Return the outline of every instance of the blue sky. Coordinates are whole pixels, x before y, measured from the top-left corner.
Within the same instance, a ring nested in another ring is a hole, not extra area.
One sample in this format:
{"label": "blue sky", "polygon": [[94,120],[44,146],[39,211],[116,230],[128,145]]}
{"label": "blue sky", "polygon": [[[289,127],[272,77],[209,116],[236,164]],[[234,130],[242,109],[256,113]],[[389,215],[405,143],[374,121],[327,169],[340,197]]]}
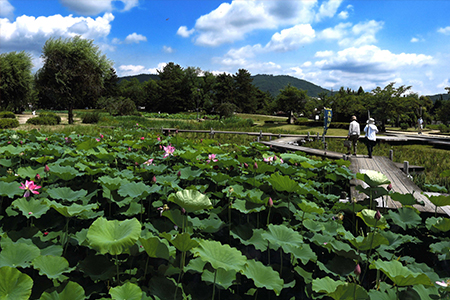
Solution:
{"label": "blue sky", "polygon": [[234,74],[240,69],[246,69],[253,75],[262,74],[289,75],[312,82],[325,88],[336,90],[342,87],[356,89],[362,86],[366,92],[379,86],[384,87],[392,81],[399,85],[412,86],[412,91],[422,95],[431,95],[446,92],[444,88],[450,85],[450,0],[395,1],[391,0],[286,0],[240,0],[230,1],[194,0],[0,0],[0,52],[20,51],[25,50],[32,55],[36,70],[42,66],[41,53],[42,47],[48,38],[68,38],[78,35],[93,40],[105,55],[112,60],[118,76],[146,73],[157,74],[168,62],[174,62],[184,68],[191,66],[218,74],[223,72]]}

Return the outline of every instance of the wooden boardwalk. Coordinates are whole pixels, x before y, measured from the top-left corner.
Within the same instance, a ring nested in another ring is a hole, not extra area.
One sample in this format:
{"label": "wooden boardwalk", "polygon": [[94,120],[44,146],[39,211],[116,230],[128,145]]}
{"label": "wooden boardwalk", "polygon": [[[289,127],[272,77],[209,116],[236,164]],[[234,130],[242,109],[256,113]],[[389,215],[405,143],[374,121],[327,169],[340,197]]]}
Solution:
{"label": "wooden boardwalk", "polygon": [[[294,138],[284,138],[276,140],[262,143],[271,147],[294,151],[301,151],[306,153],[312,155],[334,159],[348,159],[351,163],[350,168],[353,173],[364,173],[368,170],[373,170],[383,173],[391,181],[393,188],[393,192],[405,194],[412,194],[420,202],[424,202],[423,206],[418,204],[413,206],[422,212],[435,213],[436,208],[422,192],[422,191],[403,171],[403,165],[392,161],[386,157],[375,156],[371,159],[366,155],[348,156],[342,153],[317,149],[296,145],[292,145]],[[356,198],[357,201],[363,201],[367,196],[363,193],[361,193],[355,189],[357,185],[361,185],[367,188],[367,184],[360,180],[354,179],[350,181],[350,199]],[[378,203],[377,207],[384,207],[392,209],[397,209],[403,206],[400,203],[391,199],[390,197],[386,196],[383,202],[381,198],[374,200]],[[438,207],[437,213],[450,216],[450,205],[443,207]],[[422,167],[412,166],[410,168],[420,169]]]}

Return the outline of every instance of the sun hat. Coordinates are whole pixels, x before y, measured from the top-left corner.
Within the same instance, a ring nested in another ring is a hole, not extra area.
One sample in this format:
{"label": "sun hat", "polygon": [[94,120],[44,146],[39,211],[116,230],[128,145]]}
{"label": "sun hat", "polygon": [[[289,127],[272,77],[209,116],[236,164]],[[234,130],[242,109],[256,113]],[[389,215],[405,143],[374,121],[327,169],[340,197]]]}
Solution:
{"label": "sun hat", "polygon": [[357,120],[356,116],[352,116],[351,119],[352,120]]}
{"label": "sun hat", "polygon": [[368,124],[374,124],[375,120],[373,118],[369,118],[367,121]]}

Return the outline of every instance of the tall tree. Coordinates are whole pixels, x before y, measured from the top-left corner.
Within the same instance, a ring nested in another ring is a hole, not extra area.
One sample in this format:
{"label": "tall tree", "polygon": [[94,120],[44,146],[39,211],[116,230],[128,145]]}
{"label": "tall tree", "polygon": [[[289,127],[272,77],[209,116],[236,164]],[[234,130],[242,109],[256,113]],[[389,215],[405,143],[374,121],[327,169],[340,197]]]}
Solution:
{"label": "tall tree", "polygon": [[101,95],[104,85],[104,79],[111,75],[112,62],[106,58],[94,44],[92,40],[83,39],[79,36],[67,39],[52,39],[47,40],[43,48],[42,57],[44,61],[44,66],[37,72],[37,80],[40,97],[53,99],[61,103],[68,111],[68,120],[69,124],[73,124],[73,108],[85,106],[85,99],[93,99]]}
{"label": "tall tree", "polygon": [[160,100],[163,105],[162,106],[161,110],[165,112],[172,113],[178,112],[186,110],[185,102],[185,98],[183,94],[184,88],[184,72],[182,68],[177,64],[170,62],[162,70],[158,70],[158,74],[160,78],[159,85],[160,91],[159,93],[161,97]]}
{"label": "tall tree", "polygon": [[247,113],[255,113],[258,105],[257,92],[258,89],[252,84],[253,78],[252,80],[251,75],[246,69],[239,69],[237,73],[233,76],[234,80],[235,88],[234,104],[237,106],[239,111]]}
{"label": "tall tree", "polygon": [[31,70],[33,66],[31,56],[23,51],[21,52],[12,52],[0,54],[0,108],[18,113],[22,112],[29,104],[33,104],[32,93],[33,83],[34,79]]}
{"label": "tall tree", "polygon": [[277,97],[277,102],[280,109],[287,111],[289,111],[289,123],[291,123],[291,117],[293,112],[303,112],[305,105],[308,100],[307,92],[303,90],[300,90],[288,84],[283,90],[280,90],[280,94]]}

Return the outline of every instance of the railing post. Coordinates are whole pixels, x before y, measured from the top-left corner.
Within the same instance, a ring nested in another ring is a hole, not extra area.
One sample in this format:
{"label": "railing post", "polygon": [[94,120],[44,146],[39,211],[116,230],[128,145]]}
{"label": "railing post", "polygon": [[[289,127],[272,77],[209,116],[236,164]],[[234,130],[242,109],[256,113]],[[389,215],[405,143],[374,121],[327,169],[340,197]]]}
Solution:
{"label": "railing post", "polygon": [[393,150],[391,150],[393,149],[389,150],[389,158],[392,162],[393,160]]}
{"label": "railing post", "polygon": [[409,173],[409,163],[408,161],[404,161],[403,171],[408,175]]}
{"label": "railing post", "polygon": [[320,134],[318,132],[317,134],[317,140],[321,139],[320,138]]}
{"label": "railing post", "polygon": [[262,131],[260,131],[260,133],[257,139],[257,142],[261,142],[259,141],[262,140],[263,134],[262,136]]}
{"label": "railing post", "polygon": [[210,128],[210,138],[213,139],[214,137],[214,133],[215,135],[213,128]]}

